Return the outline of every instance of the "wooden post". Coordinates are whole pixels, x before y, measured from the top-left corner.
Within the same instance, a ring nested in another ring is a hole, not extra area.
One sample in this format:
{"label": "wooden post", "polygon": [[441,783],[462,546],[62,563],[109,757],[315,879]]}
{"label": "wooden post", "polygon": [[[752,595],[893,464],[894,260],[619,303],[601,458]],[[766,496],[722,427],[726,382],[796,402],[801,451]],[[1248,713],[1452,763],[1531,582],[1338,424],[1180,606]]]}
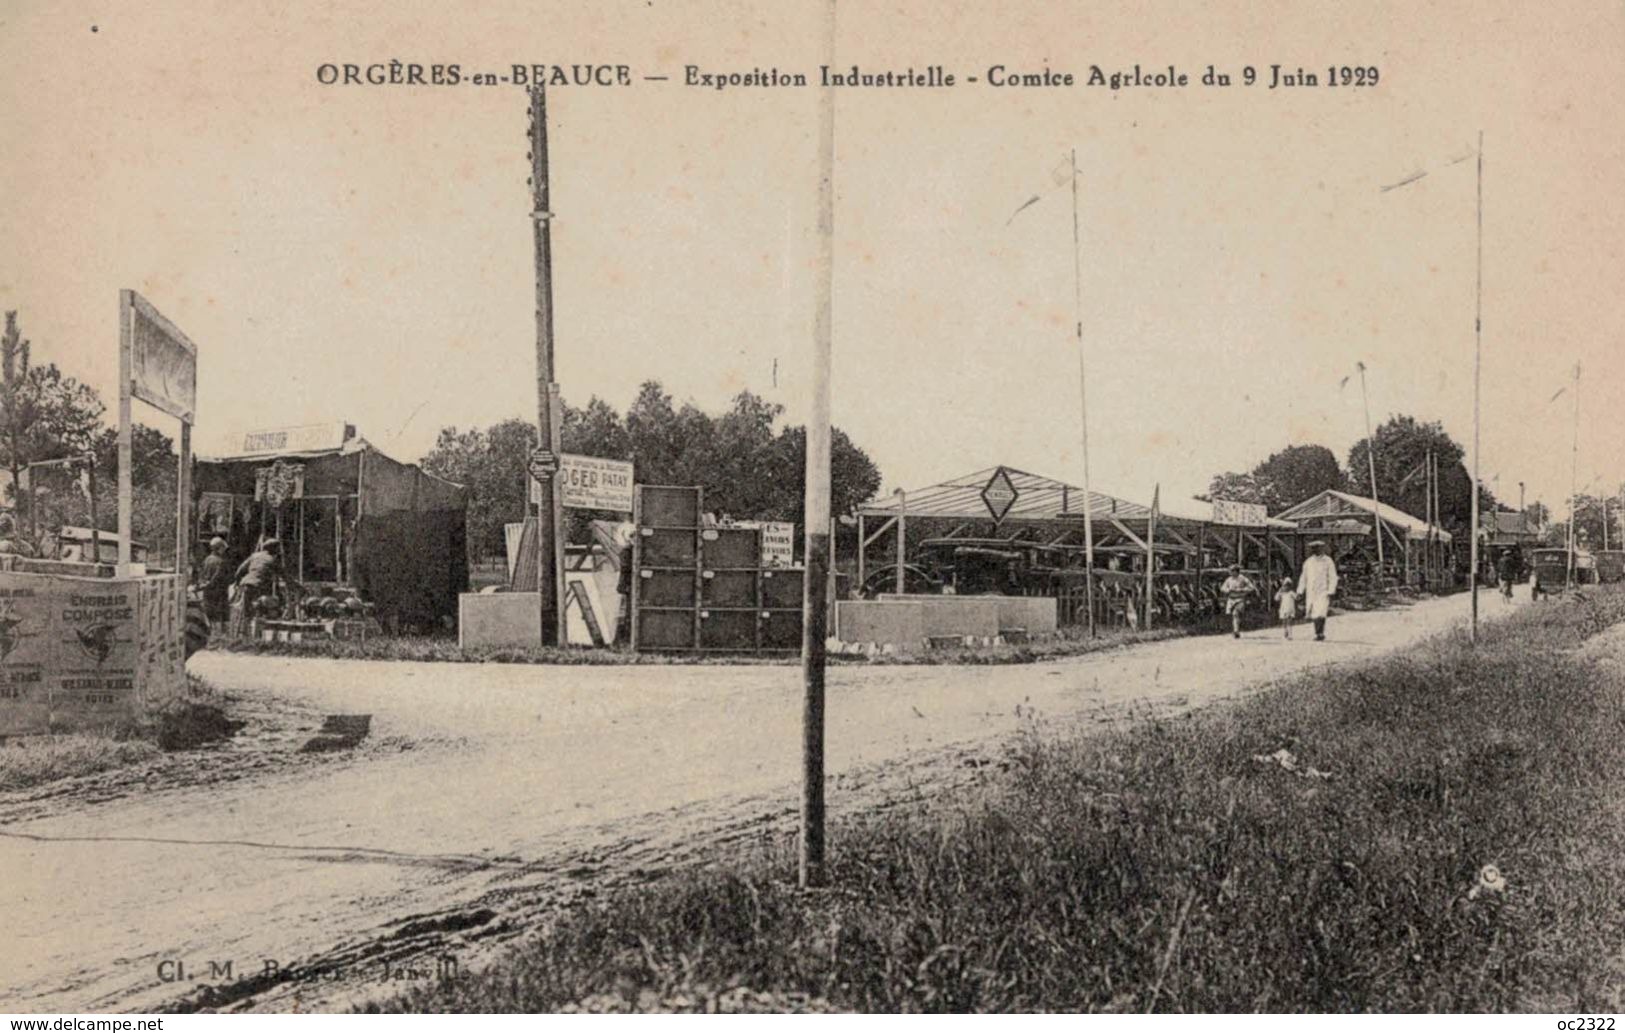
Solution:
{"label": "wooden post", "polygon": [[1473,457],[1469,528],[1470,540],[1469,554],[1470,566],[1471,620],[1469,632],[1470,641],[1476,643],[1478,637],[1479,521],[1480,428],[1483,251],[1482,240],[1483,154],[1483,134],[1480,130],[1477,153],[1477,270],[1475,294],[1475,339],[1473,385]]}
{"label": "wooden post", "polygon": [[1573,437],[1571,456],[1571,491],[1569,503],[1566,568],[1566,586],[1572,588],[1576,578],[1577,520],[1578,492],[1577,481],[1579,412],[1579,394],[1581,365],[1577,362],[1574,368],[1573,405],[1574,420]]}
{"label": "wooden post", "polygon": [[895,571],[894,592],[900,595],[906,592],[905,568],[906,550],[906,522],[907,500],[905,489],[899,488],[895,492],[897,504]]}
{"label": "wooden post", "polygon": [[[819,94],[818,125],[816,236],[814,272],[814,311],[811,410],[807,419],[804,486],[805,549],[804,611],[801,655],[803,680],[802,771],[798,877],[803,889],[824,883],[825,842],[824,760],[826,612],[831,478],[830,453],[831,374],[833,317],[835,90],[827,85]],[[835,67],[836,0],[826,0],[823,22],[823,52],[827,65]]]}
{"label": "wooden post", "polygon": [[1082,484],[1086,566],[1086,601],[1088,613],[1088,633],[1092,637],[1097,633],[1094,600],[1094,539],[1092,521],[1092,501],[1088,439],[1087,388],[1086,366],[1081,311],[1081,242],[1078,208],[1078,173],[1075,147],[1070,154],[1073,222],[1075,303],[1075,330],[1079,364],[1080,412],[1083,480]]}
{"label": "wooden post", "polygon": [[864,514],[860,512],[857,518],[858,522],[857,559],[857,586],[861,594],[866,584],[866,526]]}
{"label": "wooden post", "polygon": [[1147,527],[1145,585],[1142,626],[1147,630],[1151,628],[1153,619],[1154,599],[1155,538],[1156,522],[1160,499],[1160,481],[1154,488],[1153,501]]}
{"label": "wooden post", "polygon": [[124,288],[120,293],[120,331],[118,415],[117,453],[118,459],[117,482],[117,528],[119,536],[117,551],[117,574],[127,577],[132,559],[133,519],[133,436],[132,419],[133,335],[134,306],[133,291]]}
{"label": "wooden post", "polygon": [[[530,116],[531,176],[533,195],[532,219],[535,271],[537,415],[538,447],[557,454],[557,443],[554,439],[555,417],[552,411],[557,389],[554,379],[553,305],[552,297],[548,151],[545,88],[539,83],[530,87]],[[537,542],[540,643],[543,647],[561,645],[560,629],[562,621],[558,595],[559,574],[558,563],[559,533],[556,505],[550,495],[557,477],[551,477],[540,497],[537,511]]]}
{"label": "wooden post", "polygon": [[1360,361],[1357,365],[1360,376],[1368,447],[1368,465],[1372,499],[1373,530],[1377,546],[1377,584],[1378,588],[1384,575],[1384,550],[1383,546],[1379,496],[1374,461],[1375,442],[1372,434],[1364,364]]}
{"label": "wooden post", "polygon": [[[97,502],[96,467],[94,452],[87,453],[89,503],[88,505],[91,528],[91,558],[93,563],[97,564],[101,563],[99,547],[100,543]],[[98,571],[94,576],[100,576]]]}

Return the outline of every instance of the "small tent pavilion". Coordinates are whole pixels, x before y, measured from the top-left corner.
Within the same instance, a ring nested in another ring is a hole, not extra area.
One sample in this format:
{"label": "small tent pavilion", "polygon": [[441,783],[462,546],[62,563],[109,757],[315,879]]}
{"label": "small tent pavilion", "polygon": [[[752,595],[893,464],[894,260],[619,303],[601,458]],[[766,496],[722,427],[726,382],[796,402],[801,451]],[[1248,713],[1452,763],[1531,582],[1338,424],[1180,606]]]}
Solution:
{"label": "small tent pavilion", "polygon": [[[1009,467],[984,468],[925,488],[895,494],[889,504],[873,503],[858,508],[858,582],[861,588],[881,569],[895,566],[926,543],[980,545],[1011,550],[1064,550],[1083,574],[1085,537],[1085,491],[1067,482]],[[1198,580],[1235,562],[1272,582],[1274,577],[1296,570],[1303,557],[1295,524],[1265,516],[1260,508],[1225,506],[1178,500],[1151,506],[1093,490],[1087,494],[1096,568],[1103,572],[1182,571]],[[870,564],[869,548],[884,536],[892,546],[880,569]],[[1049,594],[1029,583],[1023,594]],[[1008,508],[995,520],[994,507],[1002,507],[1008,497]]]}
{"label": "small tent pavilion", "polygon": [[350,586],[375,603],[380,617],[392,625],[431,628],[456,615],[459,593],[467,591],[466,488],[384,455],[347,425],[335,425],[332,434],[306,433],[326,426],[247,434],[243,453],[218,459],[199,459],[195,468],[198,558],[214,536],[225,540],[231,570],[263,540],[274,536],[282,542],[288,573],[308,588]]}
{"label": "small tent pavilion", "polygon": [[1329,488],[1278,514],[1306,535],[1326,541],[1329,551],[1340,567],[1357,580],[1372,577],[1378,569],[1378,534],[1386,547],[1381,551],[1386,578],[1401,578],[1403,584],[1435,586],[1450,573],[1452,534],[1396,507]]}

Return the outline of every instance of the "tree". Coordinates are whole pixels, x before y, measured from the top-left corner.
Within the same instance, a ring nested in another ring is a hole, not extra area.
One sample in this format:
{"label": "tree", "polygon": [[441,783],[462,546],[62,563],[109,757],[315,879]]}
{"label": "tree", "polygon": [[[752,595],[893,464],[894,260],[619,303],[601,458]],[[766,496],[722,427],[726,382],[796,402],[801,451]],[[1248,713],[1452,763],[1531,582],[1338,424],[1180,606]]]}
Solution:
{"label": "tree", "polygon": [[[1581,492],[1574,500],[1573,510],[1578,543],[1592,550],[1602,549],[1604,544],[1604,527],[1607,527],[1606,540],[1610,549],[1625,549],[1625,542],[1621,539],[1622,500],[1619,494],[1601,497]],[[1567,534],[1566,522],[1554,526],[1561,527],[1563,536]]]}
{"label": "tree", "polygon": [[[740,519],[803,521],[804,435],[802,427],[778,428],[783,406],[742,391],[727,411],[714,418],[690,403],[679,406],[656,380],[643,383],[623,419],[609,404],[594,396],[583,409],[566,406],[561,423],[561,451],[633,461],[639,484],[695,485],[704,489],[706,510]],[[529,422],[511,418],[485,430],[445,428],[422,464],[427,471],[469,487],[469,542],[474,558],[505,552],[502,524],[520,521],[525,513],[524,466],[536,436]],[[849,513],[879,490],[880,474],[870,458],[837,428],[832,433],[832,503],[836,514]],[[572,540],[584,539],[586,520],[616,515],[572,510],[569,529]]]}
{"label": "tree", "polygon": [[[138,423],[132,427],[132,538],[148,545],[159,558],[172,556],[175,532],[178,458],[171,437],[155,429]],[[35,470],[35,484],[39,505],[39,525],[42,536],[50,536],[62,525],[91,527],[88,479],[81,471],[52,466]],[[96,525],[108,534],[116,533],[118,463],[117,428],[104,428],[94,438],[90,452],[96,456]]]}
{"label": "tree", "polygon": [[529,452],[536,446],[535,425],[517,418],[509,418],[484,430],[447,427],[440,431],[435,446],[421,461],[425,471],[466,486],[469,492],[467,542],[472,558],[504,555],[506,549],[504,524],[523,520],[528,486],[526,467]]}
{"label": "tree", "polygon": [[[1471,501],[1471,477],[1463,463],[1465,450],[1450,438],[1438,421],[1424,423],[1410,416],[1394,415],[1374,430],[1377,489],[1380,501],[1419,517],[1427,513],[1425,459],[1430,450],[1438,459],[1441,524],[1453,533],[1470,527]],[[1350,451],[1347,462],[1347,491],[1365,497],[1371,496],[1367,439],[1361,439]],[[1490,512],[1496,507],[1494,496],[1480,484],[1480,512]]]}
{"label": "tree", "polygon": [[1271,455],[1247,474],[1230,472],[1213,477],[1208,497],[1264,504],[1270,514],[1278,513],[1329,488],[1344,488],[1344,477],[1335,456],[1329,449],[1319,445],[1293,445]]}
{"label": "tree", "polygon": [[11,472],[11,491],[19,513],[26,513],[28,500],[16,496],[29,462],[57,458],[91,448],[105,408],[94,390],[61,373],[54,364],[39,366],[32,364],[31,342],[21,336],[16,311],[7,311],[0,341],[0,463]]}

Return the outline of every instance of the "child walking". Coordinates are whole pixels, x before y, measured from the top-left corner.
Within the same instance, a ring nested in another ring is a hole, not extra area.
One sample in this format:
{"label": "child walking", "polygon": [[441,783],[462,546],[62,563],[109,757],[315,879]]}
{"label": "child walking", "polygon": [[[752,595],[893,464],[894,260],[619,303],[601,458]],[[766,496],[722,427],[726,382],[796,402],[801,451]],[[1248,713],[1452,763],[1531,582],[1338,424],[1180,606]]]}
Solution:
{"label": "child walking", "polygon": [[1284,638],[1292,639],[1292,629],[1296,616],[1297,605],[1294,579],[1289,576],[1283,578],[1279,588],[1274,598],[1277,604],[1278,616],[1283,628]]}

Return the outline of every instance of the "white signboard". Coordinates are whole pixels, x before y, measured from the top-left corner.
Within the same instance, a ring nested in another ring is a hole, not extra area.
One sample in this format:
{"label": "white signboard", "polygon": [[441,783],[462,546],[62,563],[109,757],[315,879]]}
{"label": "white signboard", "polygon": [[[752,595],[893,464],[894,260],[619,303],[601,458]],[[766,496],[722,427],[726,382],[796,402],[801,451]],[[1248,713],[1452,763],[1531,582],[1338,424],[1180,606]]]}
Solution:
{"label": "white signboard", "polygon": [[758,529],[762,532],[761,560],[764,567],[788,568],[793,565],[796,524],[785,522],[751,521],[735,521],[733,526],[738,527]]}
{"label": "white signboard", "polygon": [[248,431],[241,436],[239,454],[245,455],[290,452],[325,451],[339,448],[356,435],[354,425],[342,422],[263,429]]}
{"label": "white signboard", "polygon": [[121,291],[129,356],[130,394],[187,423],[194,422],[196,404],[197,348],[185,335],[134,290]]}
{"label": "white signboard", "polygon": [[[562,505],[567,508],[599,510],[630,514],[633,510],[634,465],[630,462],[564,453],[558,453],[559,464],[556,479],[562,489]],[[530,502],[539,504],[542,495],[541,485],[532,477],[530,483]]]}
{"label": "white signboard", "polygon": [[1246,526],[1263,526],[1267,518],[1267,510],[1264,505],[1230,500],[1214,499],[1212,503],[1212,521],[1215,523]]}

